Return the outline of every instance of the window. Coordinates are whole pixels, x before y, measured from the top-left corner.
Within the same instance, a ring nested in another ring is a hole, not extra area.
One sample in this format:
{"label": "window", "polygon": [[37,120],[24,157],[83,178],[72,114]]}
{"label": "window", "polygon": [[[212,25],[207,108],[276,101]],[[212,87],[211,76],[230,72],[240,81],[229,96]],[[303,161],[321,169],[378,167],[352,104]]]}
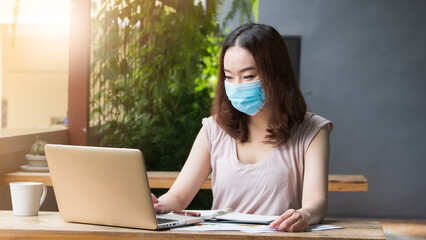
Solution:
{"label": "window", "polygon": [[1,0],[0,5],[0,96],[2,101],[1,108],[2,115],[0,121],[1,129],[34,128],[46,128],[56,126],[65,127],[64,122],[67,115],[68,94],[67,90],[68,86],[69,24],[69,0],[20,0],[18,19],[15,34],[12,34],[11,25],[15,0]]}

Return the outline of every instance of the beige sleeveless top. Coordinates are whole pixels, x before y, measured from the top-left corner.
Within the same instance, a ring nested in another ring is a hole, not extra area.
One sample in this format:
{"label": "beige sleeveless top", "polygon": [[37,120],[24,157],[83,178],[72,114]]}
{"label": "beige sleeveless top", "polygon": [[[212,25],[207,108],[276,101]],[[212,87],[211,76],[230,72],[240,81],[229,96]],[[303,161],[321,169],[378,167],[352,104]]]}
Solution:
{"label": "beige sleeveless top", "polygon": [[297,209],[301,208],[304,170],[304,159],[305,153],[311,141],[321,128],[327,124],[332,128],[332,122],[312,113],[306,113],[304,121],[300,124],[293,127],[290,138],[285,145],[272,149],[265,159],[255,164],[245,164],[240,162],[237,157],[236,148],[236,140],[227,134],[215,121],[213,117],[205,118],[202,121],[207,136],[208,148],[211,155],[213,204],[211,209],[224,209],[229,207],[238,212],[245,213],[271,215],[280,215],[290,208]]}

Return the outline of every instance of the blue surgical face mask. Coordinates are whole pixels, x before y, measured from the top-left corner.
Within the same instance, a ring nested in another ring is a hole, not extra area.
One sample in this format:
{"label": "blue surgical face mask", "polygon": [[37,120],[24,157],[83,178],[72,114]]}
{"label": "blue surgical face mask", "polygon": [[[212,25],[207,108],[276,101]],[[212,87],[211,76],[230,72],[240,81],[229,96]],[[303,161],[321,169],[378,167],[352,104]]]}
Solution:
{"label": "blue surgical face mask", "polygon": [[225,91],[228,98],[231,102],[234,108],[243,113],[253,116],[257,114],[260,109],[264,106],[265,100],[265,96],[263,88],[262,88],[260,80],[255,81],[247,82],[246,83],[234,84],[225,81]]}

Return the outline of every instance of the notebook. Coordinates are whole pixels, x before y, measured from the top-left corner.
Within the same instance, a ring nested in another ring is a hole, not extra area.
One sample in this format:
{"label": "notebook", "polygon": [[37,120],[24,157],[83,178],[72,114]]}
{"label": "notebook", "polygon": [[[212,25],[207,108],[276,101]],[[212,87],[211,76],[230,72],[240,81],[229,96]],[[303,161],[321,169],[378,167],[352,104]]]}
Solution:
{"label": "notebook", "polygon": [[45,148],[46,156],[60,215],[65,221],[125,227],[148,229],[154,230],[187,225],[202,222],[203,218],[168,214],[156,215],[153,206],[145,165],[141,151],[134,149],[91,147],[46,144]]}
{"label": "notebook", "polygon": [[201,216],[204,220],[217,221],[223,221],[237,223],[261,224],[269,224],[278,218],[279,216],[266,215],[248,214],[235,212],[230,208],[225,209],[215,210],[191,210],[191,212],[197,212],[201,214]]}

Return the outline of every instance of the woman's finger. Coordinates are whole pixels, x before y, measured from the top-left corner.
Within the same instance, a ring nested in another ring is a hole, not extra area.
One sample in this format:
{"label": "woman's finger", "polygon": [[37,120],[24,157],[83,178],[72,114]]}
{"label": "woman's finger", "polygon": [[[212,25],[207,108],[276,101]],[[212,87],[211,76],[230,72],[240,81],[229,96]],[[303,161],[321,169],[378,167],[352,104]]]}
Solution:
{"label": "woman's finger", "polygon": [[303,217],[301,218],[296,222],[292,224],[292,225],[287,228],[287,231],[293,232],[297,232],[304,231],[307,229],[308,225],[308,224],[303,218]]}
{"label": "woman's finger", "polygon": [[271,229],[278,227],[276,226],[278,226],[287,219],[292,216],[295,211],[294,209],[290,209],[288,210],[280,216],[267,227]]}
{"label": "woman's finger", "polygon": [[162,213],[161,206],[160,208],[159,204],[154,204],[154,209],[156,213]]}
{"label": "woman's finger", "polygon": [[156,203],[153,204],[155,212],[161,214],[165,213],[165,209],[164,205],[160,202]]}
{"label": "woman's finger", "polygon": [[278,226],[277,230],[281,231],[282,230],[288,231],[290,226],[291,226],[300,219],[300,215],[298,215],[295,213],[293,213],[293,215],[284,221]]}

